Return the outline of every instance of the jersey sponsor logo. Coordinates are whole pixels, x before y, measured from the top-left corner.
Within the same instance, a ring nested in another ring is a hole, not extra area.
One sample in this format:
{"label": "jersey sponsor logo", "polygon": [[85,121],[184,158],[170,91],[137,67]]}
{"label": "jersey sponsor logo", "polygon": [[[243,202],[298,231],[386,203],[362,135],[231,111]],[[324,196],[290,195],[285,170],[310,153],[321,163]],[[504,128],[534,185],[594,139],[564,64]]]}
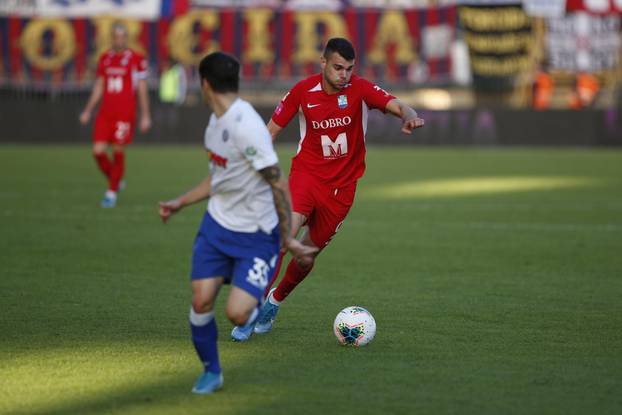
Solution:
{"label": "jersey sponsor logo", "polygon": [[227,166],[228,159],[224,157],[220,156],[215,153],[211,151],[208,151],[209,155],[210,162],[219,167],[226,168]]}
{"label": "jersey sponsor logo", "polygon": [[321,135],[321,141],[322,145],[323,155],[325,159],[335,159],[347,156],[348,148],[347,137],[345,132],[341,133],[333,140],[327,135]]}
{"label": "jersey sponsor logo", "polygon": [[109,67],[105,69],[107,75],[125,75],[127,71],[127,69],[126,68],[114,67]]}
{"label": "jersey sponsor logo", "polygon": [[307,103],[307,108],[312,108],[322,105],[320,104],[313,104]]}
{"label": "jersey sponsor logo", "polygon": [[268,283],[268,277],[270,269],[270,265],[265,261],[261,258],[255,257],[253,267],[249,269],[246,281],[252,285],[260,289],[264,289]]}
{"label": "jersey sponsor logo", "polygon": [[333,118],[320,121],[311,121],[313,129],[324,129],[347,126],[351,124],[352,120],[350,116],[347,116],[339,118]]}

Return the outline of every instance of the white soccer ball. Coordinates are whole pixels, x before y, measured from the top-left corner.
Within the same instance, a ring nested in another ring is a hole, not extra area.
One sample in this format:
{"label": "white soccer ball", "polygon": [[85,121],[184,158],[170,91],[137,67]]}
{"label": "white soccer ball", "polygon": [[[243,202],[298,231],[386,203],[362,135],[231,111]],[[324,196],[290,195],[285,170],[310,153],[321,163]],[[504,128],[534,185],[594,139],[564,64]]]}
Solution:
{"label": "white soccer ball", "polygon": [[369,311],[362,307],[356,306],[351,306],[345,308],[338,313],[334,322],[334,333],[340,344],[358,347],[364,346],[373,340],[376,332],[376,323],[373,317]]}

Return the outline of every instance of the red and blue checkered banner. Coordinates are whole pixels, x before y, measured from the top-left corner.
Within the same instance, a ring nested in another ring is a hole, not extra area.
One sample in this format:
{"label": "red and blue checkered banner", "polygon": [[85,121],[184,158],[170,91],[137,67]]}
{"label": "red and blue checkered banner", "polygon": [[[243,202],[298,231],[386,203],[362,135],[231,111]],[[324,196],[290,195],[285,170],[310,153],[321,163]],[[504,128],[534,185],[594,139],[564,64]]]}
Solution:
{"label": "red and blue checkered banner", "polygon": [[[244,80],[266,82],[296,79],[318,71],[320,51],[328,38],[338,36],[350,38],[357,49],[357,72],[363,75],[390,83],[427,82],[447,82],[450,77],[451,66],[450,49],[456,35],[456,7],[450,6],[436,8],[403,10],[377,9],[347,9],[340,11],[313,11],[277,10],[268,8],[224,9],[194,9],[180,15],[160,18],[154,21],[123,18],[129,32],[130,46],[148,56],[152,75],[157,72],[169,57],[189,66],[195,66],[206,53],[219,50],[233,54],[241,60]],[[110,46],[112,24],[120,19],[113,17],[67,18],[40,18],[9,16],[0,18],[0,82],[12,85],[33,84],[58,88],[82,87],[93,79],[95,62],[100,54]]]}

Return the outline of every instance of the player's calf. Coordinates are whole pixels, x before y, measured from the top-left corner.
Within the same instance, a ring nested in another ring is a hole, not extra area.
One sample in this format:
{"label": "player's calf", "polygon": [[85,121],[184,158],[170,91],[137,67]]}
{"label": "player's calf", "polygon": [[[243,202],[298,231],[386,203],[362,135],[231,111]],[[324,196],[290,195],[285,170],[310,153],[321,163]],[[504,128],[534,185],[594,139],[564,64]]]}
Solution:
{"label": "player's calf", "polygon": [[207,394],[212,392],[222,387],[223,379],[220,365],[217,345],[218,331],[213,311],[205,312],[197,312],[193,300],[193,306],[190,311],[189,319],[192,339],[197,354],[204,368],[204,372],[197,380],[192,390],[194,393]]}
{"label": "player's calf", "polygon": [[296,258],[296,263],[299,269],[303,272],[310,272],[314,265],[315,260],[315,256],[313,255],[306,255],[308,256],[304,256]]}

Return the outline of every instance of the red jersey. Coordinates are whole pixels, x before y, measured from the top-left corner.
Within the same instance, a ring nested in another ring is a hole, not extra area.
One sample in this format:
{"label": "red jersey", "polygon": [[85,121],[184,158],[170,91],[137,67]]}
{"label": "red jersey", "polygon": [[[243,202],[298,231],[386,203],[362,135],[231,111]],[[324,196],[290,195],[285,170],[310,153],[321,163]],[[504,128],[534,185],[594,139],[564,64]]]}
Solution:
{"label": "red jersey", "polygon": [[136,110],[136,86],[139,79],[146,79],[147,75],[147,62],[145,58],[131,49],[126,49],[121,52],[115,52],[112,48],[101,55],[99,59],[96,74],[104,79],[104,88],[101,108],[100,111],[108,115],[116,115],[134,118]]}
{"label": "red jersey", "polygon": [[368,110],[376,108],[384,111],[388,102],[395,97],[374,84],[353,74],[350,84],[337,93],[330,95],[323,90],[321,84],[322,74],[316,74],[297,83],[283,99],[272,115],[272,119],[277,125],[284,127],[289,123],[295,114],[299,113],[300,133],[300,140],[297,153],[292,162],[291,171],[301,170],[314,176],[331,187],[339,188],[355,181],[362,176],[365,170],[365,137],[367,126]]}

